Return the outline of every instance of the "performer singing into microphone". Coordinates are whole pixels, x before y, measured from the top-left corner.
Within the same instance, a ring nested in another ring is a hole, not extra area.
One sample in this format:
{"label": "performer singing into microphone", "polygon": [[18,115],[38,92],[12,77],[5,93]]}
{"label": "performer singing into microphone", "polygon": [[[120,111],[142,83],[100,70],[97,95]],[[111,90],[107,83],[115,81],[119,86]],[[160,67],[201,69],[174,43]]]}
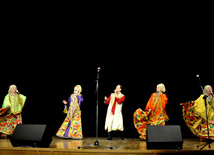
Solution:
{"label": "performer singing into microphone", "polygon": [[21,113],[24,106],[26,100],[26,96],[20,94],[16,86],[17,85],[11,85],[9,88],[8,93],[5,97],[3,102],[2,109],[0,109],[0,137],[3,138],[7,138],[8,135],[12,135],[15,129],[17,124],[22,124],[22,117]]}
{"label": "performer singing into microphone", "polygon": [[160,125],[165,125],[165,121],[169,120],[165,110],[166,105],[168,101],[167,95],[163,93],[166,91],[164,84],[160,83],[162,84],[158,84],[156,89],[156,93],[153,93],[150,98],[146,106],[145,111],[141,110],[140,108],[136,110],[133,116],[133,119],[135,127],[140,135],[140,138],[143,140],[147,139],[146,138],[146,133],[147,125],[157,125],[162,126]]}
{"label": "performer singing into microphone", "polygon": [[124,136],[123,133],[124,129],[123,125],[122,108],[123,103],[125,99],[125,96],[121,93],[122,87],[121,85],[117,85],[115,91],[115,93],[112,93],[108,99],[105,95],[104,101],[105,100],[104,102],[106,105],[109,104],[107,111],[105,125],[105,130],[107,130],[108,134],[108,139],[106,140],[112,140],[112,136],[111,131],[120,131],[121,135],[121,139],[124,140]]}
{"label": "performer singing into microphone", "polygon": [[83,95],[79,93],[81,93],[82,89],[80,85],[76,85],[74,88],[74,93],[69,97],[68,101],[63,100],[62,102],[65,104],[64,114],[65,112],[67,115],[63,123],[59,129],[56,134],[56,136],[63,138],[81,139],[83,139],[82,130],[81,117],[81,113],[80,106],[82,101],[83,103]]}
{"label": "performer singing into microphone", "polygon": [[203,93],[196,101],[192,101],[185,103],[181,103],[181,104],[183,107],[183,117],[187,125],[190,129],[193,134],[199,137],[200,137],[200,141],[203,141],[204,138],[208,138],[207,126],[206,111],[204,96],[207,95],[206,100],[208,120],[209,136],[209,138],[214,140],[214,101],[213,90],[211,86],[210,85],[206,85],[204,88]]}

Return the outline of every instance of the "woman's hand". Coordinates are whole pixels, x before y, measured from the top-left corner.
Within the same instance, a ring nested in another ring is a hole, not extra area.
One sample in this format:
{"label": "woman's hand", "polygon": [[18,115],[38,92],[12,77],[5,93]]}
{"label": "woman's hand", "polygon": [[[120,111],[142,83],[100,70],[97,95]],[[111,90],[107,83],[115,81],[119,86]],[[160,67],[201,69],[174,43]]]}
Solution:
{"label": "woman's hand", "polygon": [[64,99],[62,102],[66,105],[67,103]]}
{"label": "woman's hand", "polygon": [[105,96],[104,99],[106,101],[109,99]]}

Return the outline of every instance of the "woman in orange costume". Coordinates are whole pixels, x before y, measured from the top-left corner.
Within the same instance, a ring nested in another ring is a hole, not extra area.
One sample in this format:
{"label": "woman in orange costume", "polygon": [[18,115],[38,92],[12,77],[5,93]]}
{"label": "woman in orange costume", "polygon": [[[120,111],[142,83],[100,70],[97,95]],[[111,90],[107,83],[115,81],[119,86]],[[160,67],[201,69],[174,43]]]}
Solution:
{"label": "woman in orange costume", "polygon": [[166,94],[162,94],[166,91],[164,84],[160,83],[162,84],[158,84],[156,89],[156,93],[153,93],[150,98],[146,106],[145,111],[144,111],[141,109],[140,108],[135,111],[134,116],[133,118],[135,127],[140,135],[140,138],[144,140],[146,139],[146,133],[147,125],[165,125],[165,121],[169,120],[165,110],[166,105],[168,101]]}

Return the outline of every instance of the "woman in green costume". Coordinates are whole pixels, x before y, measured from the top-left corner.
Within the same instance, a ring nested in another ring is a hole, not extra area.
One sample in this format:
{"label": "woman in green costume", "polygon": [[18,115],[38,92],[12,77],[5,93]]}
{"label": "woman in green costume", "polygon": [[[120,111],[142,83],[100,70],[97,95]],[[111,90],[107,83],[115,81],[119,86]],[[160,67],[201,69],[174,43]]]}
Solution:
{"label": "woman in green costume", "polygon": [[0,137],[3,138],[7,138],[8,135],[12,135],[17,124],[22,124],[22,119],[21,112],[26,100],[26,96],[20,94],[15,85],[11,85],[9,88],[8,94],[5,96],[2,107],[0,110]]}

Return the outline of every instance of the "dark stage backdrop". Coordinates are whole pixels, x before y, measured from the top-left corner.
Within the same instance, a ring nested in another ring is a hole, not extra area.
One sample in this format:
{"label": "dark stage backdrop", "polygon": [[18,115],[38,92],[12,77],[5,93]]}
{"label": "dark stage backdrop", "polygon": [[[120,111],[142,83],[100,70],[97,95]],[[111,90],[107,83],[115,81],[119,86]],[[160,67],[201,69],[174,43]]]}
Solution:
{"label": "dark stage backdrop", "polygon": [[97,72],[97,66],[101,67],[100,77],[99,104],[99,137],[108,136],[104,130],[104,126],[107,107],[103,102],[104,95],[108,96],[114,91],[116,84],[122,84],[125,88],[121,91],[125,94],[126,99],[123,105],[123,114],[125,133],[125,137],[138,137],[138,134],[133,124],[133,114],[137,108],[145,109],[146,104],[150,96],[156,89],[156,85],[160,83],[164,83],[166,87],[166,93],[169,100],[166,107],[166,111],[169,117],[169,121],[165,124],[176,124],[181,126],[183,137],[195,137],[190,131],[186,125],[182,117],[182,109],[179,103],[197,99],[201,93],[196,74],[201,76],[203,86],[207,84],[214,86],[213,75],[213,70],[208,66],[209,62],[203,63],[197,61],[200,57],[196,55],[187,57],[183,54],[176,52],[171,54],[165,53],[158,54],[149,50],[143,50],[145,54],[139,52],[126,54],[122,52],[115,53],[102,52],[94,54],[92,53],[87,54],[80,51],[67,52],[63,53],[59,52],[45,54],[41,52],[28,54],[14,54],[11,58],[9,53],[10,61],[5,63],[1,62],[0,100],[2,102],[11,84],[16,84],[20,92],[28,97],[22,113],[23,117],[23,123],[27,124],[31,123],[36,124],[48,124],[52,129],[52,134],[54,135],[64,120],[66,115],[63,112],[64,106],[62,102],[63,98],[67,100],[69,96],[73,91],[73,87],[77,84],[82,85],[84,101],[81,106],[82,114],[82,119],[83,135],[86,137],[91,136],[95,136],[96,101],[95,90],[95,83]]}

